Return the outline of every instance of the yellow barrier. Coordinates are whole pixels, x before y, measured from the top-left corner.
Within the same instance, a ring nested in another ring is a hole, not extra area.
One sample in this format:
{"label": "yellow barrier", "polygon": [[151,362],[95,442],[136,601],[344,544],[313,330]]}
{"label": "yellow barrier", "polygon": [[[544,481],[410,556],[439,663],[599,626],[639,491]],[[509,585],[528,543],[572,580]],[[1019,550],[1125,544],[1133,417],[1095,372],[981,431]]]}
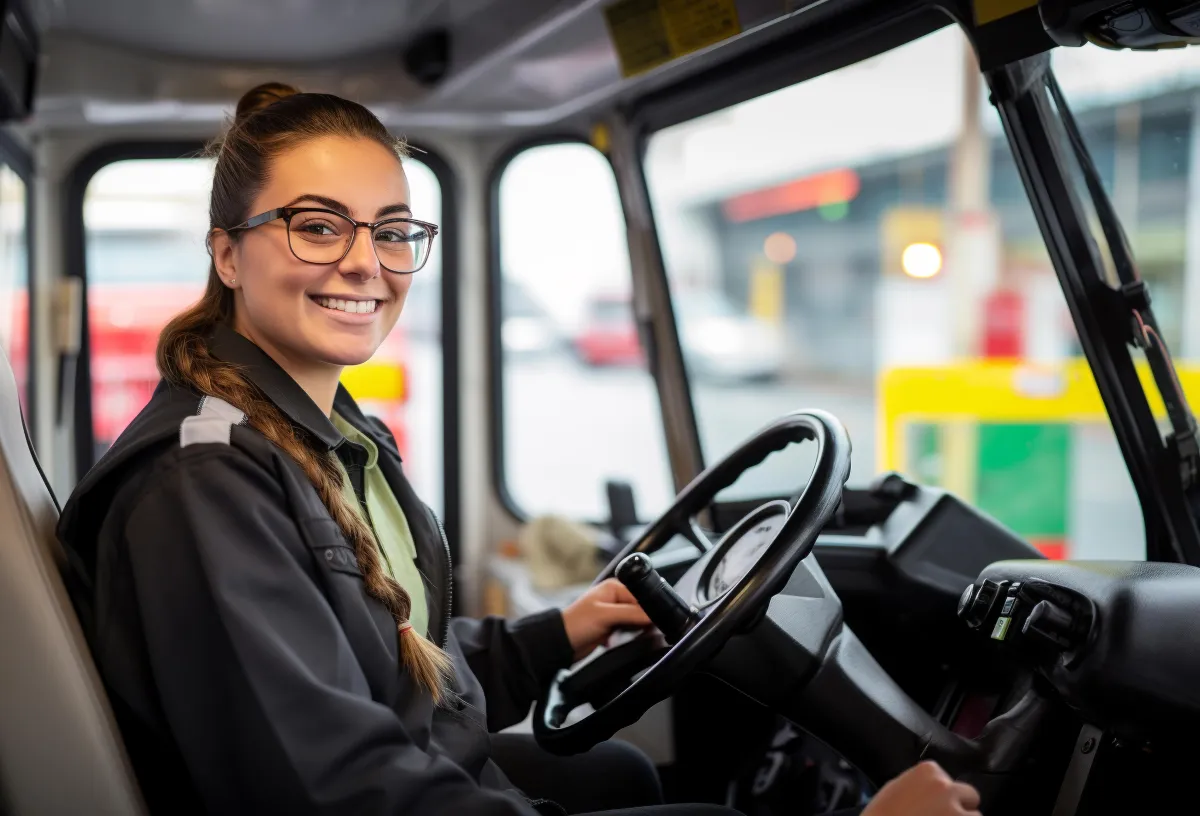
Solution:
{"label": "yellow barrier", "polygon": [[[945,423],[960,430],[977,422],[1014,423],[1068,423],[1109,422],[1091,371],[1084,359],[1072,359],[1058,366],[1008,361],[972,361],[939,367],[899,368],[881,373],[877,390],[877,457],[880,470],[901,470],[908,461],[904,428],[910,422]],[[1191,405],[1200,404],[1200,367],[1179,366],[1178,376]],[[1165,411],[1147,363],[1137,364],[1140,379],[1156,416],[1164,417]]]}
{"label": "yellow barrier", "polygon": [[344,369],[341,381],[356,401],[405,401],[407,397],[404,366],[393,363],[373,363],[370,362]]}

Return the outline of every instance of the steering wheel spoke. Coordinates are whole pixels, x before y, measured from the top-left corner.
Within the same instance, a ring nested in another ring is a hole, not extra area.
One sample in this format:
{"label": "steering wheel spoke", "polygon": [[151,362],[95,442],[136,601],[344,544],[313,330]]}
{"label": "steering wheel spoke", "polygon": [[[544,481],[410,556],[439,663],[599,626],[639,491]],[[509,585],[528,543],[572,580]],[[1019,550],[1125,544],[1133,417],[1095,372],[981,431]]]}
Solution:
{"label": "steering wheel spoke", "polygon": [[694,516],[689,516],[686,520],[680,524],[679,533],[697,547],[701,554],[711,551],[716,545],[709,536],[709,535],[700,525]]}
{"label": "steering wheel spoke", "polygon": [[602,646],[582,661],[561,673],[557,682],[560,690],[560,711],[555,712],[556,719],[564,720],[576,708],[585,703],[599,709],[616,697],[640,673],[655,663],[669,647],[659,631],[652,629],[640,632],[635,636],[611,646]]}

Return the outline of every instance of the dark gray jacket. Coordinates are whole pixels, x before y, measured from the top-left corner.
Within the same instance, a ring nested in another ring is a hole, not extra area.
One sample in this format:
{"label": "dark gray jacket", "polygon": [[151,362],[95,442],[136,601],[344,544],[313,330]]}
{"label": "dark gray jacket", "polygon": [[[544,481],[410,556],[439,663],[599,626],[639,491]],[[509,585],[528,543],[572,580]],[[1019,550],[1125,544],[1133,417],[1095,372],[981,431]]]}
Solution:
{"label": "dark gray jacket", "polygon": [[[334,408],[378,444],[381,466],[412,527],[430,610],[430,636],[453,656],[455,699],[439,709],[400,667],[396,624],[384,608],[366,594],[353,552],[298,465],[226,405],[161,383],[150,403],[81,482],[64,509],[59,534],[73,556],[73,593],[150,806],[157,812],[229,814],[531,814],[535,811],[489,759],[489,733],[519,722],[555,671],[570,662],[571,650],[558,611],[510,623],[496,617],[479,621],[450,617],[451,564],[442,526],[405,480],[394,441],[381,421],[366,417],[343,389]],[[216,357],[241,365],[249,378],[292,419],[299,433],[309,433],[341,458],[360,492],[365,451],[345,439],[296,383],[261,350],[229,329],[218,329],[209,346]]]}

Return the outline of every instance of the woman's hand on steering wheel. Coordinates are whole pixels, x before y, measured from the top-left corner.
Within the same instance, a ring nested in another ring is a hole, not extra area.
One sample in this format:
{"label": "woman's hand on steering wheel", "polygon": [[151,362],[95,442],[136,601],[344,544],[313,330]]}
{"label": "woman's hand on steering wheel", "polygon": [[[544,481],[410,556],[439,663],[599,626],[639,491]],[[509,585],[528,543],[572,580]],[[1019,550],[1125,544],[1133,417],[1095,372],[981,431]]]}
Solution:
{"label": "woman's hand on steering wheel", "polygon": [[611,578],[589,588],[585,593],[565,608],[562,613],[564,626],[576,660],[582,659],[605,642],[617,627],[645,627],[650,625],[650,620],[626,587],[618,579]]}
{"label": "woman's hand on steering wheel", "polygon": [[956,782],[935,762],[925,760],[889,782],[882,788],[863,812],[862,816],[966,816],[980,816],[978,809],[980,801],[979,793],[970,785]]}

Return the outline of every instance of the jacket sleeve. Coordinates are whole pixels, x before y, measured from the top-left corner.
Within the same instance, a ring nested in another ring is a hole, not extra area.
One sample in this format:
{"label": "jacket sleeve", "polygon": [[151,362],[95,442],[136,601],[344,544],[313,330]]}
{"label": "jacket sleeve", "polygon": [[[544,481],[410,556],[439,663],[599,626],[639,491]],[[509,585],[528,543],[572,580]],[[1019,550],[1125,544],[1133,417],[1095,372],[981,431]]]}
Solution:
{"label": "jacket sleeve", "polygon": [[534,816],[534,810],[522,799],[482,788],[456,763],[418,748],[393,710],[372,700],[365,677],[339,623],[309,569],[309,553],[295,521],[288,514],[284,488],[271,469],[237,448],[200,445],[180,451],[158,473],[127,517],[125,539],[154,680],[172,736],[210,812],[318,814],[480,814],[486,816]]}
{"label": "jacket sleeve", "polygon": [[487,703],[488,728],[494,732],[518,723],[526,717],[532,704],[545,689],[556,672],[571,663],[573,651],[568,640],[560,610],[551,609],[511,622],[495,616],[480,619],[454,618],[450,626],[472,671],[482,685]]}

